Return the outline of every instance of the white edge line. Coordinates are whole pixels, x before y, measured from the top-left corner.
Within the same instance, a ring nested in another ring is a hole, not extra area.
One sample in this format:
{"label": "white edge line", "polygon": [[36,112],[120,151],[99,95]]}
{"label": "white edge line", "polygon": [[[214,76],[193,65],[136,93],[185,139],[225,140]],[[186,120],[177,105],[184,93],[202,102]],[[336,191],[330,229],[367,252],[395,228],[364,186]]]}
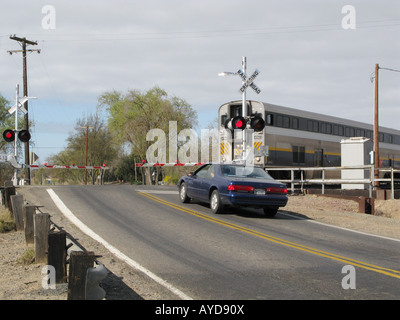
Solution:
{"label": "white edge line", "polygon": [[320,222],[318,221],[312,220],[305,218],[299,217],[291,214],[280,212],[279,211],[280,214],[294,218],[301,220],[304,220],[309,222],[326,226],[343,230],[356,233],[384,239],[394,241],[400,242],[400,239],[392,238],[378,235],[364,232],[351,229],[337,226]]}
{"label": "white edge line", "polygon": [[57,195],[52,189],[46,189],[55,204],[64,215],[67,218],[80,229],[84,233],[100,243],[105,247],[113,254],[121,260],[125,262],[132,267],[142,272],[148,276],[159,284],[163,286],[184,300],[193,300],[193,299],[161,278],[144,267],[121,252],[116,248],[110,244],[97,234],[89,228],[82,222],[71,212]]}

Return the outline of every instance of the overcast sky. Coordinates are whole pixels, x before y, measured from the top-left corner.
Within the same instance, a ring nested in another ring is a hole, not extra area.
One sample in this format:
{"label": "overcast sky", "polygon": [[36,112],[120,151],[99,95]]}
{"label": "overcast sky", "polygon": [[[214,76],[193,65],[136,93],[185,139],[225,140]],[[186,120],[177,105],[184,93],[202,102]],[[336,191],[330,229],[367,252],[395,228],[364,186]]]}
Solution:
{"label": "overcast sky", "polygon": [[[254,83],[262,90],[259,95],[247,89],[247,98],[294,108],[337,116],[369,123],[373,123],[374,85],[371,81],[376,63],[385,68],[400,70],[400,0],[377,1],[329,0],[302,1],[296,0],[261,1],[257,0],[184,0],[110,1],[100,0],[66,1],[0,0],[0,93],[10,101],[14,101],[16,84],[22,85],[22,57],[21,53],[9,55],[6,50],[20,50],[19,44],[8,37],[14,35],[38,42],[27,49],[41,49],[41,54],[28,53],[28,78],[29,95],[39,99],[29,101],[29,116],[36,124],[31,133],[35,144],[32,149],[43,163],[48,155],[57,153],[65,147],[65,140],[72,131],[77,119],[95,110],[99,95],[113,89],[124,92],[130,89],[145,91],[157,85],[169,94],[186,100],[199,114],[200,130],[216,118],[218,107],[228,101],[241,99],[239,77],[217,77],[220,71],[236,72],[241,66],[242,57],[247,57],[247,70],[250,75],[256,68],[261,72]],[[400,73],[381,69],[379,74],[380,96],[380,125],[400,129]],[[345,5],[353,6],[355,15],[349,10],[342,11]],[[54,11],[48,11],[46,5],[51,5]]]}

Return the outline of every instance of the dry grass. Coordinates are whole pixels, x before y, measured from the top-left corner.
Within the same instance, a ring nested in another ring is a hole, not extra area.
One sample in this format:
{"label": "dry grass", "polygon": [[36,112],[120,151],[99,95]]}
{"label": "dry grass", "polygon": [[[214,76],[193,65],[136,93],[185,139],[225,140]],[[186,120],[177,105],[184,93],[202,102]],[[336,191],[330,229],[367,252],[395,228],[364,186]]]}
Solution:
{"label": "dry grass", "polygon": [[8,232],[14,230],[16,230],[16,225],[11,213],[8,209],[2,208],[0,208],[0,233],[3,233]]}

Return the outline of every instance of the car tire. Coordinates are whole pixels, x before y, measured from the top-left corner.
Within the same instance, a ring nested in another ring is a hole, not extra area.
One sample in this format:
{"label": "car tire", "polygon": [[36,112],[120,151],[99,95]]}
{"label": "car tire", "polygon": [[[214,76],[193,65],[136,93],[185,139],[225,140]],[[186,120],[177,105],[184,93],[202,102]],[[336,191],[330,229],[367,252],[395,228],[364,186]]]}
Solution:
{"label": "car tire", "polygon": [[278,207],[264,207],[263,210],[264,210],[264,214],[268,217],[273,217],[277,214],[278,210]]}
{"label": "car tire", "polygon": [[218,190],[213,190],[213,191],[210,198],[210,207],[213,213],[216,214],[222,213],[223,209],[223,205],[219,194]]}
{"label": "car tire", "polygon": [[181,183],[179,190],[179,197],[181,202],[183,203],[187,203],[191,200],[190,199],[187,195],[187,187],[185,183]]}

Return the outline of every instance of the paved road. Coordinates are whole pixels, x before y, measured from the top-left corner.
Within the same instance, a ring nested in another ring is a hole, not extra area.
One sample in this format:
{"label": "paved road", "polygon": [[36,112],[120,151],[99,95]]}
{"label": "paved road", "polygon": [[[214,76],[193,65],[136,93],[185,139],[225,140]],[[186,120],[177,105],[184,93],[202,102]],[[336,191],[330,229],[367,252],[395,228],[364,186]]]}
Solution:
{"label": "paved road", "polygon": [[[400,299],[400,242],[369,236],[310,222],[280,213],[274,218],[266,218],[260,209],[231,210],[221,215],[213,215],[208,207],[199,203],[180,204],[175,188],[119,185],[85,186],[53,187],[53,190],[75,216],[106,241],[132,259],[191,298],[196,299]],[[342,283],[348,286],[355,284],[355,288],[344,289]]]}

